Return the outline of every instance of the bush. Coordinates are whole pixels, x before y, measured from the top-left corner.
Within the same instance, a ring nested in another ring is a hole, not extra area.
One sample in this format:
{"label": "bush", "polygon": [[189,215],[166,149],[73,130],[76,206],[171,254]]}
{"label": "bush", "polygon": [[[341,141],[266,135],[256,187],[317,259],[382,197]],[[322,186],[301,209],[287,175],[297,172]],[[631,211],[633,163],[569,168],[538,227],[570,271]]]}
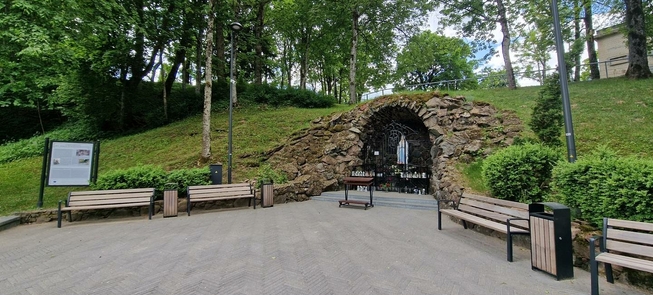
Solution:
{"label": "bush", "polygon": [[603,217],[646,222],[653,222],[653,161],[632,157],[618,157],[614,152],[604,148],[599,148],[589,156],[580,158],[574,163],[562,163],[553,169],[552,185],[556,194],[557,201],[579,210],[580,218],[585,219],[596,225],[601,225]]}
{"label": "bush", "polygon": [[210,173],[209,169],[205,168],[195,168],[193,169],[183,169],[171,171],[166,178],[166,184],[174,183],[178,191],[180,196],[184,195],[188,186],[199,185],[206,185],[211,184],[210,177]]}
{"label": "bush", "polygon": [[485,159],[483,162],[482,173],[483,180],[493,196],[502,199],[527,203],[543,201],[550,191],[549,184],[553,167],[561,158],[556,150],[539,144],[525,144],[523,145],[514,145],[499,151]]}
{"label": "bush", "polygon": [[127,189],[134,188],[148,188],[152,187],[159,191],[163,190],[166,179],[166,172],[161,167],[148,165],[143,165],[130,168],[110,171],[99,176],[95,184],[90,185],[92,189],[97,190]]}
{"label": "bush", "polygon": [[287,176],[283,173],[276,171],[272,168],[270,164],[262,164],[258,170],[256,175],[258,180],[256,186],[258,189],[262,182],[268,182],[272,181],[274,183],[281,184],[287,182]]}
{"label": "bush", "polygon": [[243,94],[239,94],[238,100],[251,101],[261,104],[268,104],[274,106],[293,106],[301,108],[325,108],[333,106],[335,103],[335,98],[331,96],[316,93],[309,90],[303,90],[291,88],[287,89],[281,89],[265,84],[260,85],[249,85]]}
{"label": "bush", "polygon": [[562,144],[560,137],[562,133],[563,119],[561,96],[561,92],[559,80],[559,74],[556,73],[546,78],[544,87],[540,90],[539,97],[535,100],[535,104],[532,115],[532,119],[529,125],[537,136],[545,145],[556,146],[561,146]]}

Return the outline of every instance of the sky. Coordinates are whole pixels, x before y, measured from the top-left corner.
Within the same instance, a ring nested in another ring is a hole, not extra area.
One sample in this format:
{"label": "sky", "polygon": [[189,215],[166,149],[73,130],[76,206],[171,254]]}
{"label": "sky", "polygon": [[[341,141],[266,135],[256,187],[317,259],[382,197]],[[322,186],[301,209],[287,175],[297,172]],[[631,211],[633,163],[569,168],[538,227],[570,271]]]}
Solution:
{"label": "sky", "polygon": [[[438,19],[442,17],[438,12],[433,12],[428,15],[430,16],[426,25],[423,29],[435,32],[441,31],[445,36],[461,38],[461,36],[452,27],[447,27],[442,30],[440,30]],[[485,64],[480,67],[490,67],[496,69],[502,69],[504,66],[503,58],[500,52],[500,45],[502,34],[498,26],[492,33],[496,41],[497,41],[495,49],[497,53]],[[599,14],[593,16],[595,28],[597,30],[611,25],[607,20],[608,18]],[[548,68],[556,68],[558,64],[557,59],[557,52],[554,50],[549,53]],[[539,85],[539,83],[532,79],[520,78],[518,74],[517,77],[519,86],[528,86]],[[513,66],[515,65],[520,51],[515,50],[511,50],[510,55]],[[581,61],[589,58],[585,47],[581,55]],[[479,52],[476,56],[481,56],[488,52]],[[567,43],[564,48],[568,48]]]}

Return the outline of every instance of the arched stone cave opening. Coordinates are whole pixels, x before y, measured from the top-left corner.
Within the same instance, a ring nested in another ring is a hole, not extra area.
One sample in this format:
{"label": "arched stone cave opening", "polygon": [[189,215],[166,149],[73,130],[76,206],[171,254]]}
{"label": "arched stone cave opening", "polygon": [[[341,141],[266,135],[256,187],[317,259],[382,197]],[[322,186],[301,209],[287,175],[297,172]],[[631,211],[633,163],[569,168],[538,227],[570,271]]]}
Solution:
{"label": "arched stone cave opening", "polygon": [[361,139],[364,144],[360,154],[363,165],[352,172],[353,176],[374,176],[376,190],[395,192],[419,194],[428,194],[432,193],[430,185],[433,163],[431,151],[433,145],[427,128],[419,116],[409,109],[402,107],[386,107],[374,113],[362,132]]}

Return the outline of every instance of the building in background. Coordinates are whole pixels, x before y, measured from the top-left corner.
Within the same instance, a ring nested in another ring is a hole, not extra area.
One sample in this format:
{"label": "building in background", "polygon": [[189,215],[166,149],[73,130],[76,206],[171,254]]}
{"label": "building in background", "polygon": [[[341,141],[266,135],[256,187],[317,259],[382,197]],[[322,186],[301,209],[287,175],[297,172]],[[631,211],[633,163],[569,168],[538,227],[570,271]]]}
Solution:
{"label": "building in background", "polygon": [[[627,37],[624,33],[623,26],[619,25],[615,25],[604,29],[598,30],[594,40],[597,42],[598,48],[597,52],[599,60],[600,75],[602,79],[615,77],[624,76],[628,67],[628,55],[629,51],[627,43]],[[653,67],[653,56],[649,53],[648,60],[649,67]]]}

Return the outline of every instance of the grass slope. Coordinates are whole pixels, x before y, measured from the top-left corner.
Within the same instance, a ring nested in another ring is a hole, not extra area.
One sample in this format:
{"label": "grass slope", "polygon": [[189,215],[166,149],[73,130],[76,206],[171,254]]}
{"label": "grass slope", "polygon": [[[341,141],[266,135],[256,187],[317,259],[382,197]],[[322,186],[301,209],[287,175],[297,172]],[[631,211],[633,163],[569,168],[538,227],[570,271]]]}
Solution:
{"label": "grass slope", "polygon": [[[649,135],[653,127],[653,80],[632,81],[619,78],[570,84],[570,93],[578,154],[580,158],[599,144],[607,145],[623,154],[653,157],[653,136]],[[197,116],[143,133],[101,142],[100,173],[111,170],[143,164],[159,165],[169,170],[179,168],[197,167],[201,143],[201,116]],[[262,159],[262,153],[284,142],[295,131],[308,127],[311,120],[327,114],[349,110],[348,106],[339,106],[328,109],[267,108],[261,107],[237,108],[234,113],[233,147],[234,151],[233,175],[234,181],[241,181],[255,176],[256,170]],[[0,215],[34,209],[38,196],[42,159],[37,157],[0,165]],[[515,90],[497,89],[454,92],[453,95],[465,95],[469,100],[486,101],[504,110],[513,110],[527,124],[540,87],[525,87]],[[226,171],[227,160],[228,112],[214,112],[212,119],[212,163],[222,162]],[[61,188],[48,187],[45,191],[45,208],[54,208],[58,199],[65,199],[67,193],[74,188],[67,187]],[[480,171],[480,164],[459,167],[465,175],[478,175]],[[468,184],[483,191],[482,184]],[[527,126],[527,133],[533,134]]]}
{"label": "grass slope", "polygon": [[[609,79],[594,81],[571,83],[569,87],[569,92],[577,151],[577,155],[581,157],[599,145],[606,145],[624,155],[637,155],[647,157],[653,157],[653,137],[650,133],[653,128],[653,80],[630,80],[623,78]],[[451,94],[462,95],[471,100],[486,101],[501,109],[514,110],[526,125],[530,122],[530,118],[535,99],[538,95],[540,87],[525,87],[511,91],[499,89],[452,92]],[[527,125],[527,132],[534,136]]]}
{"label": "grass slope", "polygon": [[[201,148],[201,114],[160,128],[137,134],[101,142],[100,165],[99,173],[112,170],[126,168],[141,164],[159,165],[168,170],[198,166],[198,161]],[[254,177],[264,152],[284,142],[293,132],[308,127],[311,120],[335,112],[341,112],[351,109],[347,106],[338,106],[333,108],[323,109],[273,108],[258,107],[238,108],[234,109],[233,128],[233,178],[235,182]],[[15,212],[35,209],[38,197],[42,160],[41,156],[0,165],[0,216]],[[224,111],[212,114],[211,126],[212,132],[212,159],[209,163],[223,163],[224,174],[226,178],[228,137],[228,113]],[[55,208],[59,199],[65,199],[69,191],[82,188],[60,187],[46,187],[44,197],[44,208]]]}

